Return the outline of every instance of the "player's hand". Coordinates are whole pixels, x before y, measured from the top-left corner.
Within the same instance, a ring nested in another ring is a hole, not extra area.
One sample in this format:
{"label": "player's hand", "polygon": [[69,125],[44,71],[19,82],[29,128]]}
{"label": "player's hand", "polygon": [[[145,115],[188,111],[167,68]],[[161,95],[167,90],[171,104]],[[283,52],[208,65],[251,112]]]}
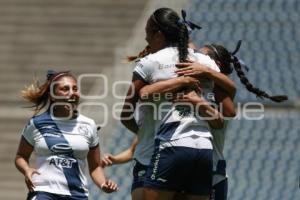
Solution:
{"label": "player's hand", "polygon": [[181,102],[186,103],[190,103],[194,105],[198,105],[197,104],[202,102],[204,100],[194,91],[192,91],[186,94],[182,94],[178,95],[177,96],[174,100],[174,102],[178,103]]}
{"label": "player's hand", "polygon": [[186,62],[184,63],[180,63],[176,64],[176,67],[181,68],[175,71],[176,72],[178,76],[187,76],[200,77],[207,76],[210,69],[206,66],[196,62]]}
{"label": "player's hand", "polygon": [[36,169],[32,168],[28,168],[25,172],[25,182],[27,187],[30,192],[33,192],[33,189],[35,186],[32,181],[32,176],[35,174],[41,175],[40,174]]}
{"label": "player's hand", "polygon": [[180,76],[179,78],[181,79],[182,85],[186,86],[195,90],[199,93],[203,92],[202,91],[202,87],[200,82],[199,79],[196,78],[191,76]]}
{"label": "player's hand", "polygon": [[115,159],[113,155],[109,154],[104,154],[103,158],[101,160],[101,164],[102,168],[113,165],[115,163]]}
{"label": "player's hand", "polygon": [[104,191],[106,193],[111,193],[117,191],[119,189],[117,185],[117,184],[110,180],[106,180],[105,182],[101,184],[101,188],[103,192]]}

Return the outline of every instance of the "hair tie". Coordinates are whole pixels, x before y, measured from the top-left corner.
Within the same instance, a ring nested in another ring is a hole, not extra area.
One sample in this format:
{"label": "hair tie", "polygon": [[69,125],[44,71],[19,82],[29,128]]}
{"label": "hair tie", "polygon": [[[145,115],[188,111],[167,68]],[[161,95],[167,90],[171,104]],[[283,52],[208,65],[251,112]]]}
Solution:
{"label": "hair tie", "polygon": [[189,35],[193,30],[197,29],[201,29],[202,27],[190,21],[186,20],[186,12],[185,10],[181,10],[181,12],[182,20],[181,18],[178,22],[181,24],[183,24],[187,27]]}
{"label": "hair tie", "polygon": [[235,55],[239,50],[241,46],[242,42],[242,40],[239,40],[234,51],[230,53],[232,54],[230,55]]}
{"label": "hair tie", "polygon": [[230,52],[230,53],[233,58],[235,57],[237,61],[238,62],[239,62],[241,67],[244,68],[248,73],[249,69],[249,68],[242,59],[237,58],[235,55],[239,50],[241,46],[242,42],[242,40],[239,40],[236,46],[234,51],[232,52]]}
{"label": "hair tie", "polygon": [[47,70],[47,76],[46,74],[47,80],[50,80],[53,75],[54,77],[54,75],[59,73],[53,70]]}
{"label": "hair tie", "polygon": [[61,76],[65,75],[69,73],[69,71],[67,71],[57,72],[53,70],[49,70],[48,69],[47,74],[46,76],[48,81],[51,80],[52,82],[55,78],[56,79]]}

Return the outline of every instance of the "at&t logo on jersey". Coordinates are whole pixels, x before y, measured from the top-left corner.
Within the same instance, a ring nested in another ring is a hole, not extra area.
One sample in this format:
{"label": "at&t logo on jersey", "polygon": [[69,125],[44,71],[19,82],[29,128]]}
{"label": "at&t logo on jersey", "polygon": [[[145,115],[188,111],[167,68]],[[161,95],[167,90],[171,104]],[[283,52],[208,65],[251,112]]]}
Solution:
{"label": "at&t logo on jersey", "polygon": [[54,157],[56,158],[51,158],[49,164],[50,165],[61,166],[59,167],[66,168],[72,168],[73,163],[76,163],[77,162],[76,159],[71,158],[67,157]]}

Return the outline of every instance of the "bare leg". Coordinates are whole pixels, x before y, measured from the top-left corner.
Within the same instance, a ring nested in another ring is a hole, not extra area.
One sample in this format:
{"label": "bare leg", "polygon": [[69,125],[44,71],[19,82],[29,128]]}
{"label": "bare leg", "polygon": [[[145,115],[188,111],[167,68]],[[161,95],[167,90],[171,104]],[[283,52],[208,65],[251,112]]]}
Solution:
{"label": "bare leg", "polygon": [[175,194],[175,192],[173,191],[167,191],[161,190],[150,188],[145,188],[144,191],[144,198],[145,196],[144,200],[172,200]]}
{"label": "bare leg", "polygon": [[187,195],[186,198],[188,200],[209,200],[209,196],[205,196],[193,195]]}
{"label": "bare leg", "polygon": [[187,200],[187,199],[186,195],[185,195],[181,193],[176,193],[174,197],[173,196],[173,200]]}
{"label": "bare leg", "polygon": [[132,198],[132,200],[144,200],[144,189],[142,186],[141,188],[137,188],[133,190],[131,194]]}

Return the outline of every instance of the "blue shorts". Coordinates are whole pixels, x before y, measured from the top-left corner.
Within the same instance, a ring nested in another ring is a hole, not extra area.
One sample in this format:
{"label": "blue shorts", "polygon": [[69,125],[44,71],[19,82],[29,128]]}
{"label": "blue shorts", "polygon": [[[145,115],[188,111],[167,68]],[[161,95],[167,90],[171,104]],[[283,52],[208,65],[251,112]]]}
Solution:
{"label": "blue shorts", "polygon": [[151,160],[151,163],[147,171],[144,186],[147,187],[164,190],[169,190],[178,192],[182,192],[189,195],[201,195],[206,196],[210,195],[212,187],[212,172],[213,168],[212,157],[212,149],[199,149],[187,147],[178,146],[166,147],[162,149],[159,148],[159,142],[156,141],[155,150]]}
{"label": "blue shorts", "polygon": [[211,195],[210,200],[227,200],[228,186],[228,180],[227,178],[213,186],[212,194]]}
{"label": "blue shorts", "polygon": [[144,187],[144,181],[146,173],[148,166],[146,165],[141,164],[138,160],[134,159],[135,164],[134,162],[133,173],[133,181],[131,189],[131,192],[136,189],[139,188]]}
{"label": "blue shorts", "polygon": [[56,194],[45,192],[38,191],[34,192],[29,192],[27,198],[27,200],[88,200],[88,197],[85,198],[81,197],[76,197],[65,195]]}

